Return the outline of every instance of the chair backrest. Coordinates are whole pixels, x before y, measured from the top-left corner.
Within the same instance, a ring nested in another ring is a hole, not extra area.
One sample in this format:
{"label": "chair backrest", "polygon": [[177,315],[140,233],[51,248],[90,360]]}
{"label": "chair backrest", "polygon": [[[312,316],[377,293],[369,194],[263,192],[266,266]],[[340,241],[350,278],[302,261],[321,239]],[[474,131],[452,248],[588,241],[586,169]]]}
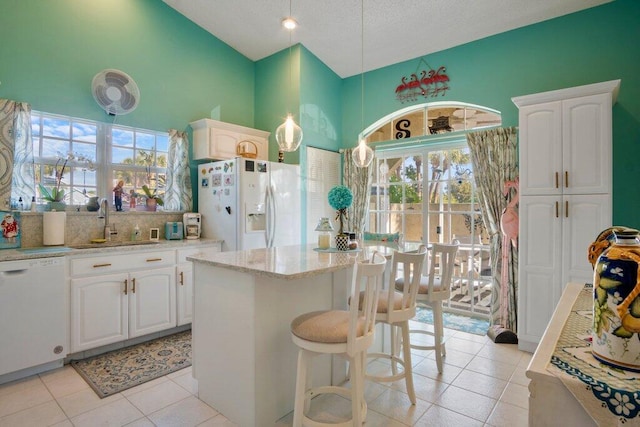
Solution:
{"label": "chair backrest", "polygon": [[[391,272],[389,278],[390,280],[388,288],[387,299],[387,314],[389,322],[393,322],[394,312],[415,308],[417,294],[419,289],[423,268],[427,258],[427,247],[421,244],[417,252],[404,252],[394,251],[391,262]],[[402,266],[401,272],[404,286],[402,286],[402,303],[400,308],[396,308],[394,302],[397,291],[395,284],[398,277],[399,266]]]}
{"label": "chair backrest", "polygon": [[352,278],[350,297],[350,301],[357,301],[360,297],[360,292],[364,290],[364,295],[361,304],[350,304],[350,310],[349,329],[347,339],[347,353],[351,356],[367,348],[372,344],[374,339],[375,323],[379,293],[382,288],[383,274],[386,264],[386,258],[375,250],[372,255],[371,259],[355,263]]}
{"label": "chair backrest", "polygon": [[[452,280],[452,276],[455,265],[455,260],[458,249],[458,243],[454,241],[452,244],[445,244],[433,243],[431,248],[428,279],[428,292],[429,298],[436,300],[445,299],[449,298],[450,294]],[[434,284],[438,275],[440,286],[435,290]]]}

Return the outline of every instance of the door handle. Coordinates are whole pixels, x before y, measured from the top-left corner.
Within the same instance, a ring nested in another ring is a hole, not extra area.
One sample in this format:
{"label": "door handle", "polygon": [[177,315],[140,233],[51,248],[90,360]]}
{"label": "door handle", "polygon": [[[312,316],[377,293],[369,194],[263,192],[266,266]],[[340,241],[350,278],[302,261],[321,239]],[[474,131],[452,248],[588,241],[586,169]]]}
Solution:
{"label": "door handle", "polygon": [[555,172],[555,187],[556,189],[559,188],[559,177],[558,172]]}
{"label": "door handle", "polygon": [[124,294],[127,295],[128,293],[128,281],[126,278],[124,281]]}
{"label": "door handle", "polygon": [[162,258],[149,258],[151,259],[147,259],[146,262],[153,262],[162,261]]}
{"label": "door handle", "polygon": [[132,292],[135,293],[136,291],[136,280],[134,277],[132,280]]}
{"label": "door handle", "polygon": [[184,272],[181,271],[180,274],[180,285],[183,286],[184,286]]}
{"label": "door handle", "polygon": [[569,206],[568,201],[565,201],[565,218],[568,218],[569,214],[568,216],[569,210]]}
{"label": "door handle", "polygon": [[565,171],[565,188],[568,188],[569,187],[568,182],[568,171]]}
{"label": "door handle", "polygon": [[105,263],[103,264],[94,264],[93,267],[94,268],[107,267],[113,265],[110,263]]}
{"label": "door handle", "polygon": [[559,216],[559,205],[557,201],[555,203],[555,217],[558,218]]}

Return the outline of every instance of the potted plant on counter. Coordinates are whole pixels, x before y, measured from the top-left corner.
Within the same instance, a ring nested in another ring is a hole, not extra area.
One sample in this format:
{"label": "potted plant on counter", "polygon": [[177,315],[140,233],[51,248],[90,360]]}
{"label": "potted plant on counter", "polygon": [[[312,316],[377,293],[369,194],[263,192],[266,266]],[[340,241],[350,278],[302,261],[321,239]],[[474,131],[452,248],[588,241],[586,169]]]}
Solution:
{"label": "potted plant on counter", "polygon": [[146,197],[146,211],[156,211],[157,205],[163,206],[163,200],[157,193],[157,189],[155,189],[152,192],[146,184],[141,187]]}
{"label": "potted plant on counter", "polygon": [[[66,205],[64,201],[65,195],[65,189],[61,187],[65,169],[69,160],[74,158],[73,154],[69,153],[64,160],[59,156],[53,169],[55,176],[55,185],[50,188],[45,187],[41,182],[38,185],[42,199],[48,202],[50,210],[63,211],[66,209]],[[62,166],[59,170],[58,168],[62,161]]]}
{"label": "potted plant on counter", "polygon": [[344,233],[344,222],[347,218],[347,209],[351,206],[353,199],[353,195],[350,189],[342,185],[332,187],[328,194],[328,201],[331,207],[337,210],[337,214],[336,218],[339,222],[339,229],[338,233],[335,237],[336,241],[336,248],[339,250],[347,250],[348,248],[349,236]]}

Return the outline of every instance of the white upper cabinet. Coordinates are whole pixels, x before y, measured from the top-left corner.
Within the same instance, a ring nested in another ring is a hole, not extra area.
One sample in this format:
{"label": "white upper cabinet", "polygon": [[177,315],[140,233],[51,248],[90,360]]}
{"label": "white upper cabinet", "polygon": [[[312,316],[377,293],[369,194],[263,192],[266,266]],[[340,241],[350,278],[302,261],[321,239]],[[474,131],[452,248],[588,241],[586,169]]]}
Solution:
{"label": "white upper cabinet", "polygon": [[519,107],[520,195],[598,194],[610,193],[612,184],[611,171],[612,156],[611,125],[612,107],[618,92],[620,80],[512,98],[513,102]]}
{"label": "white upper cabinet", "polygon": [[254,158],[261,160],[268,160],[268,141],[270,133],[268,132],[210,119],[202,119],[190,123],[193,130],[193,156],[194,160],[206,159],[211,160],[227,160],[239,156]]}

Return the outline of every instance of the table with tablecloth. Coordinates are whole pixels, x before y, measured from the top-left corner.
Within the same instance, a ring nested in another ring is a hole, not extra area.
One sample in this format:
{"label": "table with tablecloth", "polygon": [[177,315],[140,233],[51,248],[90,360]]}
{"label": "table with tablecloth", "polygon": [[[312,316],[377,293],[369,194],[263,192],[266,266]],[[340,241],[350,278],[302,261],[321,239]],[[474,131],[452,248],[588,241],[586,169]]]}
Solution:
{"label": "table with tablecloth", "polygon": [[[593,296],[593,289],[591,285],[571,283],[567,286],[559,305],[527,372],[527,376],[532,378],[530,406],[531,406],[530,425],[546,425],[536,418],[541,411],[550,412],[549,408],[537,407],[536,398],[545,393],[545,387],[536,375],[530,375],[530,371],[535,371],[535,362],[540,362],[539,351],[547,362],[545,371],[561,381],[562,385],[570,392],[588,416],[599,426],[640,426],[640,374],[610,367],[597,361],[591,353],[591,339]],[[570,404],[565,407],[558,405],[563,417],[571,417]],[[552,394],[546,398],[555,398]]]}

